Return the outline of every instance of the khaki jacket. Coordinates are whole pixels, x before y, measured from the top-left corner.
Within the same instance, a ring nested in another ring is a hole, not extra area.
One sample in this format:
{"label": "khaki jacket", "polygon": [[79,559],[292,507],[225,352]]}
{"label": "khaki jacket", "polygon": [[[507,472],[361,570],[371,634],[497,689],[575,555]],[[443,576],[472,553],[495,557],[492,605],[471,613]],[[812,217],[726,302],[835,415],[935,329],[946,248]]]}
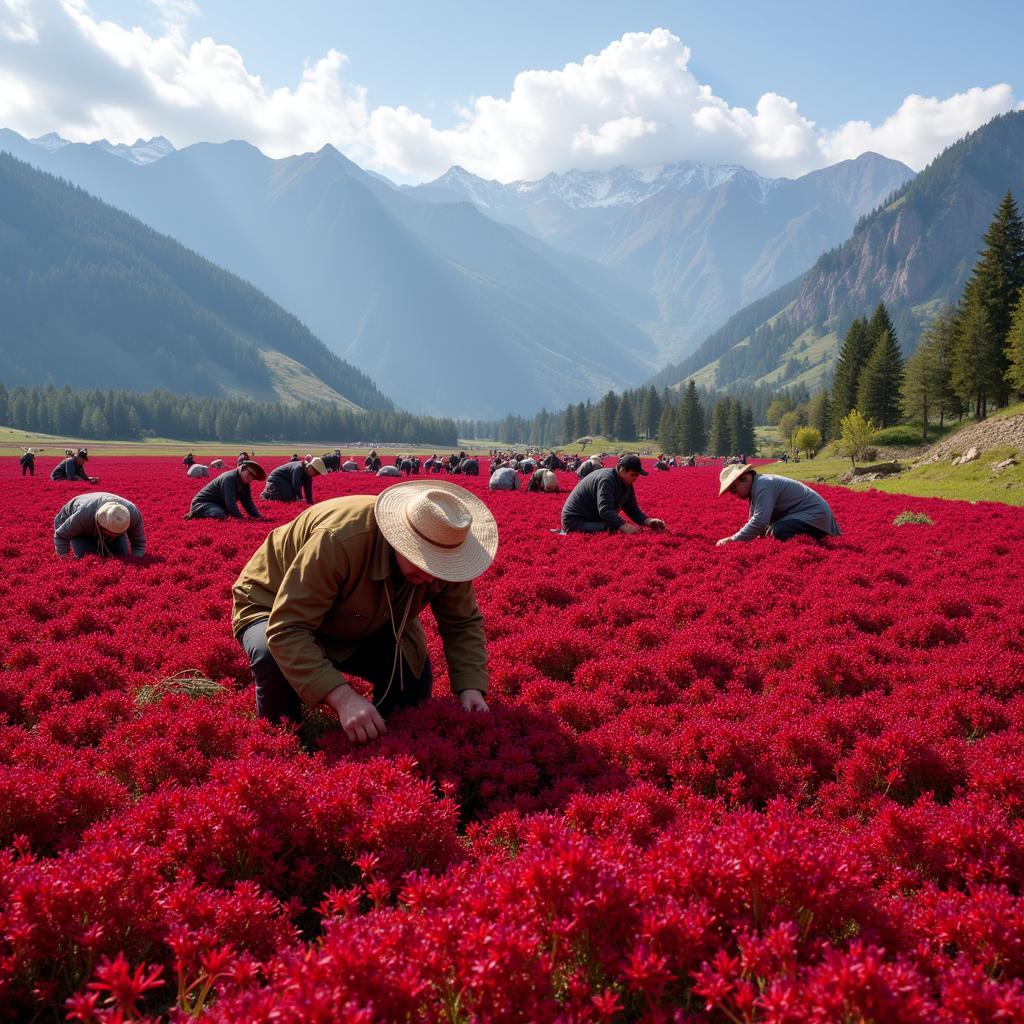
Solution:
{"label": "khaki jacket", "polygon": [[253,622],[267,617],[267,644],[278,666],[306,704],[315,706],[343,681],[336,666],[346,660],[366,638],[393,621],[392,629],[400,624],[409,602],[408,619],[400,641],[405,658],[417,677],[422,673],[426,657],[425,637],[419,616],[425,604],[431,605],[441,636],[454,692],[473,688],[486,693],[489,681],[483,624],[472,582],[450,583],[439,580],[412,588],[392,578],[392,549],[375,524],[373,495],[336,498],[316,504],[290,522],[272,531],[249,561],[234,584],[232,628],[236,637]]}

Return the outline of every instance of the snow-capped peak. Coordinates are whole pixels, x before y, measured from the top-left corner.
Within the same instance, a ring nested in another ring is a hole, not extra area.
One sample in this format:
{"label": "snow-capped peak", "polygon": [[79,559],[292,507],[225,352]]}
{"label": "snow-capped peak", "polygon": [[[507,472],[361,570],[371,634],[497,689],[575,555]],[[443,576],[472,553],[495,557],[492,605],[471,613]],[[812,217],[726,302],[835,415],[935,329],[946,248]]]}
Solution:
{"label": "snow-capped peak", "polygon": [[54,132],[51,132],[34,139],[26,140],[31,143],[51,152],[58,150],[70,144],[69,141],[64,139]]}
{"label": "snow-capped peak", "polygon": [[148,140],[138,139],[133,145],[119,144],[113,144],[106,140],[100,140],[94,144],[111,154],[125,159],[134,164],[143,165],[154,162],[160,159],[175,150],[173,144],[163,136],[157,136]]}

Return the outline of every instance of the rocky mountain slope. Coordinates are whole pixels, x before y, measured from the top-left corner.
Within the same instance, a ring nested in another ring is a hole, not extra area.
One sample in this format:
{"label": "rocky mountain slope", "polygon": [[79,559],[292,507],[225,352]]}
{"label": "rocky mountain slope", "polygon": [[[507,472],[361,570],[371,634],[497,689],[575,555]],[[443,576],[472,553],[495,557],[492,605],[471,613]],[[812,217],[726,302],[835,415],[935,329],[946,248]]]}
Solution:
{"label": "rocky mountain slope", "polygon": [[778,384],[801,382],[813,387],[828,380],[841,337],[854,317],[870,313],[880,300],[886,303],[905,351],[913,350],[924,326],[944,303],[957,301],[976,258],[984,234],[1006,190],[1024,198],[1024,111],[1000,116],[947,149],[883,207],[860,221],[847,241],[820,257],[811,269],[767,299],[743,308],[683,362],[670,367],[656,378],[666,384],[694,377],[701,382],[721,386],[752,380]]}

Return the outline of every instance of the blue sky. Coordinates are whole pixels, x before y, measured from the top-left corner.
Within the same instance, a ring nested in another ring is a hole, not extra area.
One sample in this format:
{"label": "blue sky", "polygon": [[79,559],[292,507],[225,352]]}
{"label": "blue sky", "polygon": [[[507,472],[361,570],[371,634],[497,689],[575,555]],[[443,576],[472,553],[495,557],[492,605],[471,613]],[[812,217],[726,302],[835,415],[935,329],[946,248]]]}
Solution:
{"label": "blue sky", "polygon": [[[873,148],[918,167],[963,132],[1021,101],[1019,44],[1024,28],[1024,5],[1007,3],[829,2],[639,3],[425,3],[228,0],[0,0],[0,87],[1,124],[20,131],[57,130],[72,138],[162,133],[180,146],[204,138],[243,137],[276,156],[331,142],[361,162],[403,180],[421,180],[458,161],[487,177],[532,177],[550,170],[689,158],[746,164],[765,173],[794,174]],[[524,79],[515,94],[517,75],[525,71],[548,73]],[[937,101],[905,105],[914,94]]]}

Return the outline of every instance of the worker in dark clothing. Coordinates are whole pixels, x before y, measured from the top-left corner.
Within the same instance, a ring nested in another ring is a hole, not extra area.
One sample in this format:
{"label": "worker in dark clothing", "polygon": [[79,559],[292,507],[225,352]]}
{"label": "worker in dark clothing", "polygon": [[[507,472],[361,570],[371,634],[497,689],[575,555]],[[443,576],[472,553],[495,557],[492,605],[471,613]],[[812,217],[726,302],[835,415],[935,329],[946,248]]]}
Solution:
{"label": "worker in dark clothing", "polygon": [[262,499],[289,502],[298,500],[304,495],[307,505],[313,505],[313,477],[326,474],[326,467],[323,459],[314,456],[308,464],[300,461],[290,461],[272,471],[267,478],[266,485],[261,495]]}
{"label": "worker in dark clothing", "polygon": [[201,489],[193,498],[186,519],[203,518],[223,519],[229,517],[239,519],[243,518],[239,504],[251,518],[262,518],[252,498],[250,486],[254,480],[266,481],[266,473],[260,465],[251,461],[245,461],[235,470],[222,473]]}
{"label": "worker in dark clothing", "polygon": [[83,481],[94,484],[99,482],[99,478],[90,476],[85,472],[84,464],[88,459],[88,453],[83,449],[79,449],[76,454],[70,456],[56,466],[51,473],[51,480]]}
{"label": "worker in dark clothing", "polygon": [[246,451],[241,451],[236,460],[236,466],[241,466],[245,462],[250,460],[250,454]]}
{"label": "worker in dark clothing", "polygon": [[78,559],[88,554],[143,557],[146,550],[146,540],[140,511],[133,503],[115,494],[104,492],[92,492],[77,496],[63,506],[54,519],[54,542],[56,553],[61,556],[72,554]]}
{"label": "worker in dark clothing", "polygon": [[22,476],[27,475],[34,476],[35,459],[35,455],[32,448],[28,448],[21,456],[19,460],[22,471]]}
{"label": "worker in dark clothing", "polygon": [[[646,516],[640,509],[635,498],[634,484],[641,475],[647,475],[638,456],[628,455],[621,458],[615,468],[597,470],[580,480],[567,498],[562,511],[562,530],[566,533],[578,532],[589,533],[603,532],[638,533],[643,526],[659,531],[665,529],[664,521]],[[622,519],[620,512],[624,512],[631,522]]]}
{"label": "worker in dark clothing", "polygon": [[194,456],[192,451],[189,451],[183,458],[182,462],[188,470],[195,462]]}
{"label": "worker in dark clothing", "polygon": [[341,468],[341,452],[336,450],[334,453],[324,453],[321,459],[324,464],[326,472],[338,472]]}

